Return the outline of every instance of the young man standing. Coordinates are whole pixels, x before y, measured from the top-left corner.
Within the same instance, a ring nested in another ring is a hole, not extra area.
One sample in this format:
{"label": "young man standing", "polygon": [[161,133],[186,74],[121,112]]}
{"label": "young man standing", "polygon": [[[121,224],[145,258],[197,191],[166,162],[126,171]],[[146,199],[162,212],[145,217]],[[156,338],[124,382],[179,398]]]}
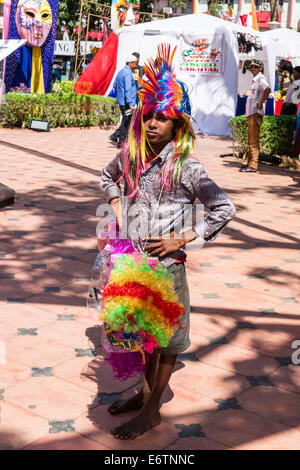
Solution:
{"label": "young man standing", "polygon": [[[234,206],[224,192],[210,179],[199,161],[191,157],[195,136],[190,123],[190,105],[186,85],[175,78],[172,63],[173,54],[168,46],[158,46],[158,59],[149,61],[149,65],[144,65],[146,80],[140,80],[139,101],[138,108],[133,118],[129,136],[129,146],[124,146],[122,150],[102,172],[101,186],[114,210],[119,226],[122,226],[122,219],[119,214],[121,192],[119,182],[123,177],[126,202],[127,227],[134,221],[134,232],[128,235],[137,250],[157,259],[174,277],[174,288],[180,303],[184,305],[185,314],[180,319],[181,328],[177,330],[166,347],[154,350],[147,364],[147,369],[140,392],[127,400],[120,400],[112,404],[107,410],[113,415],[135,409],[139,410],[136,417],[111,431],[117,439],[133,439],[160,423],[161,419],[159,411],[161,397],[170,379],[178,354],[189,348],[189,318],[190,312],[189,293],[184,264],[186,256],[183,250],[185,245],[198,237],[205,241],[213,241],[235,214]],[[187,208],[193,204],[197,197],[207,209],[209,214],[179,234],[174,235],[175,227],[181,226]],[[149,226],[159,226],[158,234],[147,231]],[[159,219],[158,209],[161,209],[162,219]]]}
{"label": "young man standing", "polygon": [[250,70],[253,76],[250,92],[246,104],[246,114],[248,122],[248,139],[249,151],[247,164],[241,167],[240,172],[256,172],[258,167],[259,153],[260,148],[259,143],[259,139],[260,129],[264,113],[264,104],[270,93],[271,89],[265,77],[262,73],[263,63],[257,59],[253,59],[250,64]]}

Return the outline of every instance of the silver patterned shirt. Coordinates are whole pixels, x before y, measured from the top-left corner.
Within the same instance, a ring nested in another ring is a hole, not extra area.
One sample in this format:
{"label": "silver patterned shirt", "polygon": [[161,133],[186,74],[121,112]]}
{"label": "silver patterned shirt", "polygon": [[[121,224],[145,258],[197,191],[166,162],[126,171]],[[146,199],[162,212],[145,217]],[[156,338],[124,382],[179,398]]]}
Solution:
{"label": "silver patterned shirt", "polygon": [[[114,198],[123,196],[123,219],[127,216],[127,223],[123,223],[123,227],[121,231],[121,236],[131,239],[135,247],[141,252],[145,252],[145,239],[157,236],[163,236],[171,231],[180,232],[182,228],[193,228],[199,237],[206,241],[212,241],[225,226],[235,216],[235,210],[234,206],[226,194],[208,176],[202,165],[197,159],[189,157],[184,164],[179,183],[175,184],[169,192],[161,180],[161,169],[164,164],[171,156],[174,151],[173,143],[169,142],[157,157],[150,162],[148,168],[143,170],[139,184],[139,190],[133,198],[125,197],[132,193],[123,175],[123,155],[122,151],[103,169],[100,184],[109,201]],[[162,263],[167,267],[186,254],[181,249],[161,259]],[[194,213],[191,209],[197,198],[200,202],[197,206],[203,209]],[[124,182],[123,190],[118,181],[121,177]],[[186,220],[191,221],[191,227],[187,226]],[[204,207],[208,213],[204,214]]]}

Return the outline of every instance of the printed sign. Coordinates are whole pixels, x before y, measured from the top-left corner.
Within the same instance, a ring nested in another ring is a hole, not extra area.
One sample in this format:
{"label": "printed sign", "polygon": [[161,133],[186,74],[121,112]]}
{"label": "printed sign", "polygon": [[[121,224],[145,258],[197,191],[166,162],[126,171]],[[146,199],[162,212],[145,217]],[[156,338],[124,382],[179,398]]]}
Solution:
{"label": "printed sign", "polygon": [[191,74],[216,75],[223,73],[223,34],[218,34],[216,35],[206,36],[195,40],[190,43],[183,38],[181,44],[181,61],[179,67],[180,72]]}
{"label": "printed sign", "polygon": [[[56,40],[55,42],[55,46],[54,55],[65,56],[75,56],[76,48],[75,41],[70,41]],[[100,48],[102,47],[102,41],[81,41],[80,44],[80,55],[83,55],[86,47],[86,54],[92,53],[91,52],[91,48],[95,47]]]}

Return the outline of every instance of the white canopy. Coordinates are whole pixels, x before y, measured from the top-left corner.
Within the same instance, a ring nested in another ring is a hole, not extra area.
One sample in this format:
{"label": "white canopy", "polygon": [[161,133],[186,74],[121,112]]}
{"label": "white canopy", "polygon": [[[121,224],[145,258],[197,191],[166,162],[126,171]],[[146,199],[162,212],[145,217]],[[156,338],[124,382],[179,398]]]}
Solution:
{"label": "white canopy", "polygon": [[[117,65],[115,76],[125,65],[127,53],[140,52],[140,63],[143,64],[150,56],[155,57],[158,44],[168,42],[173,46],[178,46],[174,60],[176,76],[188,85],[190,94],[192,109],[192,121],[195,131],[213,135],[229,135],[228,120],[235,116],[236,104],[238,89],[238,74],[239,54],[237,38],[237,31],[258,35],[264,47],[263,51],[245,56],[250,59],[254,55],[265,62],[265,73],[272,87],[274,82],[275,57],[272,57],[271,51],[263,34],[252,29],[208,15],[199,13],[145,23],[141,23],[130,27],[124,27],[117,31],[119,38]],[[206,75],[180,70],[180,62],[182,62],[182,52],[186,44],[190,45],[203,37],[210,37],[212,44],[222,41],[223,63],[223,72],[215,75],[211,73]],[[114,78],[107,93],[109,94],[114,82]]]}
{"label": "white canopy", "polygon": [[294,62],[294,65],[300,65],[300,33],[290,29],[286,28],[279,28],[262,33],[264,37],[266,37],[268,42],[271,38],[274,41],[276,57],[280,58],[289,58]]}

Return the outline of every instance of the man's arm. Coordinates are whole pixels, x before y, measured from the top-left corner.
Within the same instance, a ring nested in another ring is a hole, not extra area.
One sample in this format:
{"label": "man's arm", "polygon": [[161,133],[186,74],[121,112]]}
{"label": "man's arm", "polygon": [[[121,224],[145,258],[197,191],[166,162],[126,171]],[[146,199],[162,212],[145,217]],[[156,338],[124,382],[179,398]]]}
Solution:
{"label": "man's arm", "polygon": [[100,178],[100,186],[102,190],[103,190],[109,201],[109,202],[115,198],[120,198],[121,194],[119,183],[119,181],[123,174],[121,159],[121,152],[102,170],[102,174]]}
{"label": "man's arm", "polygon": [[264,103],[267,99],[268,98],[271,91],[272,90],[268,87],[266,88],[265,88],[262,99],[258,104],[257,107],[258,109],[262,109]]}
{"label": "man's arm", "polygon": [[124,80],[124,85],[125,101],[130,107],[133,110],[135,106],[135,102],[132,99],[132,95],[131,91],[132,87],[132,82],[131,71],[129,75],[129,73],[125,75]]}
{"label": "man's arm", "polygon": [[122,177],[123,173],[122,167],[121,152],[102,170],[102,174],[100,180],[100,186],[103,191],[108,198],[114,212],[116,220],[120,228],[122,225],[122,209],[120,201],[121,192],[118,180]]}
{"label": "man's arm", "polygon": [[189,163],[187,174],[192,183],[192,190],[195,197],[199,199],[206,209],[208,209],[208,214],[199,222],[193,227],[198,236],[209,242],[214,240],[220,232],[235,215],[236,211],[234,206],[225,192],[212,180],[208,176],[208,175],[198,160],[191,159]]}
{"label": "man's arm", "polygon": [[147,250],[150,250],[150,255],[162,257],[167,255],[182,248],[187,244],[199,237],[207,241],[213,241],[221,231],[234,216],[236,212],[234,206],[226,194],[210,179],[200,163],[194,159],[189,162],[182,182],[186,188],[194,197],[199,199],[204,206],[210,211],[203,220],[199,222],[192,228],[182,233],[180,239],[177,235],[175,239],[172,232],[170,238],[159,237],[159,239],[151,239],[149,244],[147,244]]}

